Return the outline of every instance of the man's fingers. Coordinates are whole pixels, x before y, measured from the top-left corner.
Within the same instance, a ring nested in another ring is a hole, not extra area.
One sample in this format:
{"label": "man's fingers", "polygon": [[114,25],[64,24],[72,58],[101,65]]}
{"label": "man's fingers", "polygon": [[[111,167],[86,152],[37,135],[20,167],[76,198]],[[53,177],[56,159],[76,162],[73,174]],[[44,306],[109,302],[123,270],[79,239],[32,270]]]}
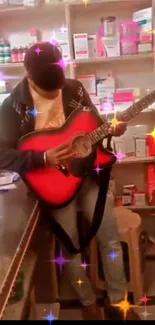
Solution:
{"label": "man's fingers", "polygon": [[55,150],[57,152],[59,152],[65,149],[70,148],[71,148],[71,145],[69,143],[65,143],[63,144],[62,144],[56,147]]}

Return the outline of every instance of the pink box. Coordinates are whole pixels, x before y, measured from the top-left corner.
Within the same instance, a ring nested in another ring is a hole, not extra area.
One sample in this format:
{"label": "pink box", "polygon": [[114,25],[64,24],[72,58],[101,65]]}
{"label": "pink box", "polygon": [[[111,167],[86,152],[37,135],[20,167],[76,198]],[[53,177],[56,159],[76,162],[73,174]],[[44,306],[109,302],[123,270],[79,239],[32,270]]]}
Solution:
{"label": "pink box", "polygon": [[122,39],[121,42],[121,54],[124,55],[137,54],[138,52],[138,46],[137,42],[133,41],[129,41],[129,39]]}
{"label": "pink box", "polygon": [[134,96],[132,92],[127,92],[129,93],[115,93],[114,96],[114,102],[130,102],[134,100]]}
{"label": "pink box", "polygon": [[126,22],[122,22],[120,26],[120,34],[122,39],[126,38],[130,38],[131,41],[135,41],[135,38],[137,42],[139,41],[140,29],[140,24],[139,26],[138,22],[130,21],[124,21]]}

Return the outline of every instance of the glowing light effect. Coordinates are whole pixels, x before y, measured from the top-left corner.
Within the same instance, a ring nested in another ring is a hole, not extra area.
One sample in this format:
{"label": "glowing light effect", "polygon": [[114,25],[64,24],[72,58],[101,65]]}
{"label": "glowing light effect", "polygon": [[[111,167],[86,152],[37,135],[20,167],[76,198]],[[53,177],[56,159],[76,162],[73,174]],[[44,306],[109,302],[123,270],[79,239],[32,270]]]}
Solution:
{"label": "glowing light effect", "polygon": [[65,27],[64,28],[64,24],[60,29],[62,33],[63,33],[69,29]]}
{"label": "glowing light effect", "polygon": [[57,320],[57,318],[53,316],[52,312],[50,312],[46,317],[42,317],[47,320],[48,320],[50,324],[55,320]]}
{"label": "glowing light effect", "polygon": [[117,254],[113,251],[112,253],[108,255],[113,261],[115,260],[118,255],[119,254]]}
{"label": "glowing light effect", "polygon": [[113,106],[110,101],[109,98],[110,97],[107,97],[105,103],[101,104],[101,106],[100,110],[103,111],[108,114],[109,112],[110,114],[113,110]]}
{"label": "glowing light effect", "polygon": [[136,305],[132,305],[128,302],[127,297],[127,293],[125,293],[125,297],[124,300],[119,303],[115,304],[112,304],[112,306],[117,307],[121,310],[119,311],[122,311],[124,316],[124,320],[126,320],[127,315],[128,311],[132,308],[136,308],[140,306]]}
{"label": "glowing light effect", "polygon": [[90,0],[83,0],[83,1],[85,5],[86,7],[87,5],[89,1]]}
{"label": "glowing light effect", "polygon": [[80,265],[85,271],[86,269],[87,268],[89,264],[88,265],[85,261]]}
{"label": "glowing light effect", "polygon": [[76,62],[75,64],[74,62],[70,60],[66,60],[62,59],[63,60],[58,61],[60,62],[52,63],[54,65],[59,65],[63,70],[69,65],[73,65],[74,68],[76,68],[77,64],[76,66]]}
{"label": "glowing light effect", "polygon": [[145,305],[145,309],[143,313],[140,313],[144,318],[146,320],[150,314],[151,316],[152,314],[147,312],[146,306]]}
{"label": "glowing light effect", "polygon": [[143,298],[140,299],[140,301],[144,302],[145,306],[146,304],[149,300],[152,300],[148,298],[147,299],[146,293]]}
{"label": "glowing light effect", "polygon": [[10,79],[10,80],[14,79],[18,79],[20,77],[17,76],[5,75],[1,72],[0,73],[0,81],[6,81]]}
{"label": "glowing light effect", "polygon": [[151,133],[146,134],[148,135],[151,135],[155,141],[155,126],[154,129]]}
{"label": "glowing light effect", "polygon": [[121,151],[120,149],[119,152],[114,156],[117,158],[118,162],[121,162],[122,159],[126,157]]}
{"label": "glowing light effect", "polygon": [[104,170],[102,169],[104,168],[100,168],[98,165],[95,169],[92,170],[95,170],[98,175],[99,175],[100,171]]}
{"label": "glowing light effect", "polygon": [[81,287],[81,285],[85,282],[83,281],[79,278],[79,280],[75,282]]}
{"label": "glowing light effect", "polygon": [[34,106],[34,109],[32,110],[27,111],[35,117],[39,114],[42,114],[44,112],[38,112],[36,108]]}
{"label": "glowing light effect", "polygon": [[42,50],[40,50],[39,46],[33,51],[35,51],[38,56],[39,56],[40,52],[44,51]]}
{"label": "glowing light effect", "polygon": [[113,117],[111,120],[111,127],[116,128],[116,127],[120,122],[117,120],[116,115],[115,113],[114,119]]}
{"label": "glowing light effect", "polygon": [[56,257],[56,259],[50,260],[50,261],[54,262],[59,265],[60,269],[61,272],[62,270],[62,269],[65,263],[70,262],[70,260],[65,259],[62,254],[62,251],[60,251],[60,256]]}

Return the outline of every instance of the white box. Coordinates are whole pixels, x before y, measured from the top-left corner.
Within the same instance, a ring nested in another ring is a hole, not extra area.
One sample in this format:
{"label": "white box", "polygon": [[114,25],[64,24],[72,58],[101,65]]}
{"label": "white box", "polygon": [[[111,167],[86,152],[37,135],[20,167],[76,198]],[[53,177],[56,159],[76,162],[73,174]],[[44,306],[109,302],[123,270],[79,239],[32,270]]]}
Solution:
{"label": "white box", "polygon": [[146,204],[145,195],[145,193],[135,193],[134,196],[135,206],[142,206]]}
{"label": "white box", "polygon": [[117,36],[113,37],[102,37],[103,45],[105,50],[106,56],[107,57],[116,57],[120,56],[120,38]]}
{"label": "white box", "polygon": [[150,40],[151,43],[152,41],[152,37],[151,33],[148,34],[149,31],[152,31],[152,7],[148,7],[150,8],[143,9],[133,13],[133,21],[140,23],[141,27],[141,38],[143,38],[143,34],[145,37],[146,35],[149,36]]}
{"label": "white box", "polygon": [[120,137],[114,137],[114,143],[115,151],[116,153],[121,152],[124,156],[126,153],[125,148],[125,144],[124,137],[122,136]]}
{"label": "white box", "polygon": [[70,54],[69,41],[68,28],[57,28],[59,29],[55,29],[54,32],[53,36],[58,42],[62,51],[63,59],[66,60],[70,60]]}
{"label": "white box", "polygon": [[90,96],[96,96],[96,80],[95,75],[86,75],[78,77],[78,79],[83,85],[86,90]]}
{"label": "white box", "polygon": [[121,102],[117,103],[114,103],[114,108],[115,112],[123,112],[127,110],[133,103],[134,102]]}
{"label": "white box", "polygon": [[135,156],[136,151],[135,144],[135,139],[132,137],[124,136],[125,144],[125,150],[126,156],[131,157],[131,156]]}
{"label": "white box", "polygon": [[146,20],[146,23],[141,25],[143,30],[144,31],[148,31],[152,30],[152,7],[151,7],[137,11],[133,13],[133,21],[137,22],[141,22]]}
{"label": "white box", "polygon": [[94,58],[97,57],[97,36],[95,35],[88,35],[88,48],[89,56],[90,58]]}
{"label": "white box", "polygon": [[144,139],[136,139],[136,157],[146,157],[146,140]]}
{"label": "white box", "polygon": [[97,96],[103,99],[109,98],[111,100],[113,99],[115,91],[115,80],[112,76],[108,76],[110,77],[99,79],[98,78],[96,82],[97,92]]}
{"label": "white box", "polygon": [[88,37],[87,33],[82,33],[84,34],[80,33],[82,34],[74,34],[73,36],[74,42],[75,58],[76,59],[87,59],[89,58],[88,47]]}

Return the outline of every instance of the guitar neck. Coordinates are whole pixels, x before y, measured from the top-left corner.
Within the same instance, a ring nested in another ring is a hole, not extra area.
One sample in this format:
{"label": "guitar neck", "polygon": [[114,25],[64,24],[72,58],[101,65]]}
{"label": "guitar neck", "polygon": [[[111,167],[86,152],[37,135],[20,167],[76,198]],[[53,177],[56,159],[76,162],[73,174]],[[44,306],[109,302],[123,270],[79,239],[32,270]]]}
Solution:
{"label": "guitar neck", "polygon": [[[139,101],[138,102],[133,104],[124,112],[118,113],[117,116],[117,120],[120,121],[127,122],[136,116],[150,105],[155,102],[155,90],[154,90]],[[102,140],[105,137],[109,135],[109,123],[105,122],[101,125],[101,126],[89,134],[89,138],[90,138],[92,144],[95,144]]]}

